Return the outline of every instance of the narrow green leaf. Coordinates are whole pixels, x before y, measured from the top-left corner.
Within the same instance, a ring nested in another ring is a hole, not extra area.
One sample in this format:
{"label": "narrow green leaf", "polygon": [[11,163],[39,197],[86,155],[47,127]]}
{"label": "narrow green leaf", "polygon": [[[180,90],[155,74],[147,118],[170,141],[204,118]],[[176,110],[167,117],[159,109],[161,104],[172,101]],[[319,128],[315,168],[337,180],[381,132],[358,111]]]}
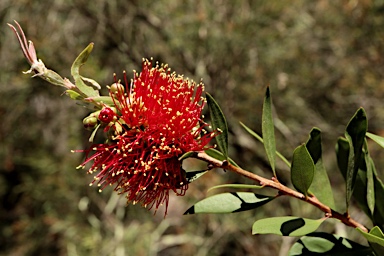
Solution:
{"label": "narrow green leaf", "polygon": [[264,144],[264,141],[260,135],[259,135],[251,129],[241,122],[239,122],[247,132],[253,136],[259,141]]}
{"label": "narrow green leaf", "polygon": [[291,179],[292,183],[296,190],[306,195],[307,195],[308,190],[312,183],[314,176],[314,171],[315,167],[312,158],[304,144],[295,149],[293,155],[291,170]]}
{"label": "narrow green leaf", "polygon": [[[360,164],[360,168],[357,173],[353,195],[362,210],[370,217],[374,224],[381,225],[384,221],[384,204],[380,203],[375,203],[375,207],[374,209],[373,216],[367,201],[368,184],[367,173],[368,166],[366,165],[371,165],[373,172],[374,190],[374,194],[375,202],[384,202],[384,185],[378,176],[373,160],[369,156],[370,160],[369,164],[366,163],[365,158],[363,158],[363,164]],[[340,138],[336,147],[337,157],[339,168],[343,176],[346,180],[346,174],[348,158],[349,150],[349,144],[344,138]]]}
{"label": "narrow green leaf", "polygon": [[200,171],[196,171],[186,172],[186,179],[188,183],[190,183],[196,180],[208,172],[208,170],[198,170]]}
{"label": "narrow green leaf", "polygon": [[198,202],[193,206],[187,210],[184,214],[209,213],[228,213],[244,211],[254,209],[259,207],[269,202],[275,198],[275,197],[266,196],[248,192],[234,192],[230,193],[224,193],[215,195],[204,199]]}
{"label": "narrow green leaf", "polygon": [[366,141],[365,141],[364,145],[365,157],[366,169],[367,169],[366,173],[367,179],[367,185],[366,196],[367,204],[371,214],[373,215],[374,214],[375,202],[375,197],[374,178],[374,169],[375,169],[373,161],[370,156],[369,154],[368,147]]}
{"label": "narrow green leaf", "polygon": [[[247,132],[254,137],[259,141],[264,144],[264,140],[258,134],[241,122],[240,123]],[[280,152],[276,151],[276,154],[290,169],[291,165],[291,164]]]}
{"label": "narrow green leaf", "polygon": [[366,255],[373,256],[372,250],[368,247],[358,244],[346,238],[331,234],[320,232],[315,232],[302,237],[298,240],[291,248],[288,254],[290,256],[298,256],[327,255],[342,256],[346,255],[351,256],[368,256]]}
{"label": "narrow green leaf", "polygon": [[384,239],[384,234],[381,229],[377,226],[376,226],[372,228],[369,233],[377,237]]}
{"label": "narrow green leaf", "polygon": [[379,227],[375,226],[376,227],[373,227],[369,233],[365,232],[359,228],[356,229],[369,241],[369,242],[379,244],[379,245],[384,247],[384,237],[383,233]]}
{"label": "narrow green leaf", "polygon": [[227,122],[223,113],[217,102],[215,100],[209,93],[206,93],[206,97],[211,117],[212,122],[212,126],[214,130],[217,130],[221,133],[215,137],[219,148],[223,154],[226,160],[228,157],[228,129]]}
{"label": "narrow green leaf", "polygon": [[313,181],[310,187],[310,190],[319,200],[333,209],[335,209],[335,206],[333,194],[330,182],[328,177],[327,172],[323,164],[322,157],[321,130],[317,128],[313,128],[310,133],[310,136],[306,144],[306,148],[311,156],[313,161],[315,164],[315,169]]}
{"label": "narrow green leaf", "polygon": [[383,255],[384,255],[384,247],[379,245],[380,244],[373,243],[369,243],[370,246],[374,252],[375,253],[374,256]]}
{"label": "narrow green leaf", "polygon": [[95,89],[100,90],[101,88],[101,87],[95,80],[81,76],[81,77],[83,81],[88,83],[92,85]]}
{"label": "narrow green leaf", "polygon": [[[221,160],[221,161],[226,160],[226,159],[223,154],[219,151],[215,149],[211,148],[210,148],[206,150],[205,149],[205,153],[210,156],[216,159]],[[239,167],[239,165],[232,159],[228,157],[228,161],[233,165],[237,167]]]}
{"label": "narrow green leaf", "polygon": [[72,90],[67,90],[65,91],[68,96],[72,99],[77,100],[83,100],[84,98],[83,96],[76,92]]}
{"label": "narrow green leaf", "polygon": [[311,156],[313,160],[314,164],[316,164],[318,160],[320,160],[322,156],[322,152],[321,135],[321,131],[319,128],[315,127],[311,130],[309,137],[309,138],[306,144],[307,149]]}
{"label": "narrow green leaf", "polygon": [[92,87],[85,84],[79,72],[81,66],[84,65],[88,58],[93,48],[94,43],[90,43],[79,55],[74,62],[71,68],[71,74],[75,80],[75,83],[79,90],[87,97],[92,97],[99,96],[99,92],[98,91],[93,89]]}
{"label": "narrow green leaf", "polygon": [[273,118],[272,111],[272,100],[271,98],[269,86],[268,86],[266,90],[266,92],[264,100],[262,116],[262,135],[264,142],[264,147],[274,175],[276,177],[275,165],[276,147]]}
{"label": "narrow green leaf", "polygon": [[374,141],[379,145],[384,148],[384,137],[379,136],[368,132],[366,134],[367,138],[368,137]]}
{"label": "narrow green leaf", "polygon": [[41,77],[50,83],[55,85],[60,86],[67,88],[65,80],[58,74],[52,70],[48,69],[47,69],[44,75],[42,76]]}
{"label": "narrow green leaf", "polygon": [[352,195],[360,162],[362,157],[362,151],[364,140],[368,125],[366,114],[363,108],[359,108],[348,124],[345,132],[345,136],[348,141],[350,149],[348,159],[348,165],[346,177],[346,199],[347,211],[348,209],[349,203]]}
{"label": "narrow green leaf", "polygon": [[92,132],[90,138],[89,137],[89,142],[91,142],[92,143],[97,132],[101,125],[102,124],[98,124]]}
{"label": "narrow green leaf", "polygon": [[223,188],[227,188],[244,189],[260,189],[264,187],[264,186],[253,185],[243,184],[222,184],[224,185],[219,185],[209,188],[207,192],[208,192],[215,189]]}
{"label": "narrow green leaf", "polygon": [[345,180],[346,180],[346,176],[348,167],[349,147],[348,139],[347,141],[345,138],[339,137],[338,141],[337,142],[336,147],[337,163],[340,171]]}
{"label": "narrow green leaf", "polygon": [[324,166],[323,161],[322,159],[319,159],[317,163],[315,165],[315,169],[313,181],[309,189],[319,200],[320,201],[328,206],[332,209],[335,209],[335,204],[334,197],[331,184],[326,170]]}
{"label": "narrow green leaf", "polygon": [[[378,176],[376,169],[373,162],[372,158],[370,158],[370,163],[373,168],[372,167],[373,174],[375,203],[373,215],[372,217],[370,216],[373,221],[373,224],[379,226],[383,229],[384,217],[384,185],[382,181]],[[384,255],[384,246],[380,243],[370,243],[370,245],[376,253],[376,255]],[[369,233],[378,237],[384,238],[382,230],[378,227],[374,227]]]}
{"label": "narrow green leaf", "polygon": [[105,104],[109,106],[114,106],[115,104],[113,100],[110,96],[94,96],[96,97],[92,97],[86,98],[86,101],[93,102],[101,103]]}
{"label": "narrow green leaf", "polygon": [[[375,208],[373,217],[373,221],[375,225],[382,225],[383,227],[384,219],[384,185],[381,179],[379,178],[375,168],[373,168],[373,172],[374,178],[373,177],[374,182],[374,186],[375,192],[374,191],[375,199]],[[372,160],[372,164],[373,166],[373,162]]]}
{"label": "narrow green leaf", "polygon": [[[375,251],[376,255],[384,255],[384,246],[381,244],[383,243],[370,242],[370,247]],[[384,238],[384,235],[382,231],[379,227],[375,226],[376,227],[373,227],[369,233],[372,235],[382,239]],[[382,242],[382,240],[380,241]]]}
{"label": "narrow green leaf", "polygon": [[361,165],[362,169],[359,169],[356,177],[355,186],[353,192],[353,196],[356,200],[360,208],[371,218],[372,218],[371,212],[369,209],[367,202],[367,174],[365,161],[364,160],[364,164]]}
{"label": "narrow green leaf", "polygon": [[292,216],[284,216],[282,217],[275,217],[263,219],[256,221],[253,225],[252,230],[252,234],[275,234],[285,236],[302,236],[310,233],[315,231],[326,218],[318,219],[319,220],[308,219]]}
{"label": "narrow green leaf", "polygon": [[182,161],[186,159],[191,157],[191,156],[195,155],[195,152],[191,151],[185,153],[177,159],[180,161]]}

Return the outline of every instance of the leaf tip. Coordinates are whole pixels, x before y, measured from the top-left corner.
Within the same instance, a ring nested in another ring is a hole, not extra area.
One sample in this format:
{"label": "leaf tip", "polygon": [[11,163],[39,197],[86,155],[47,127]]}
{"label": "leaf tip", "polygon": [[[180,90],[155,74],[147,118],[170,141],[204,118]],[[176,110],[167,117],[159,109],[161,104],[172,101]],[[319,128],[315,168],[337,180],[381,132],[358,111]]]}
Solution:
{"label": "leaf tip", "polygon": [[184,215],[195,214],[195,207],[193,206],[191,207],[187,210],[187,211],[182,214]]}

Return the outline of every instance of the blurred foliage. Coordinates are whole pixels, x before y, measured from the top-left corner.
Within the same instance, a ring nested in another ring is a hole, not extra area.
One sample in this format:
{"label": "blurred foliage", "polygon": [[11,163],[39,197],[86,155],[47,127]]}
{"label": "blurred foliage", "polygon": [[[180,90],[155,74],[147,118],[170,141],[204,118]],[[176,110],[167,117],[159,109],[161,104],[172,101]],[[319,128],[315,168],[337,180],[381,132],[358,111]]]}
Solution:
{"label": "blurred foliage", "polygon": [[[256,211],[225,215],[207,215],[185,216],[181,215],[191,204],[205,197],[207,188],[224,182],[233,183],[240,180],[232,174],[219,171],[209,174],[191,185],[186,197],[171,199],[168,218],[162,219],[162,212],[155,215],[137,206],[125,206],[124,196],[118,197],[108,188],[101,194],[86,185],[93,179],[82,171],[74,170],[83,157],[79,154],[70,154],[71,149],[86,148],[88,132],[82,130],[81,119],[88,113],[66,97],[60,97],[62,90],[36,78],[32,80],[20,72],[29,68],[18,45],[16,38],[6,23],[17,19],[36,46],[39,58],[43,59],[46,65],[66,77],[70,77],[70,66],[77,55],[91,41],[95,43],[94,51],[83,72],[103,85],[112,84],[114,71],[122,78],[122,70],[140,70],[141,59],[153,57],[156,61],[168,63],[173,70],[196,80],[203,78],[207,89],[221,105],[230,125],[230,156],[245,168],[270,175],[262,146],[253,142],[239,127],[238,120],[253,129],[261,131],[261,109],[265,85],[270,84],[274,101],[277,148],[288,157],[296,146],[305,141],[312,127],[317,125],[323,132],[326,165],[337,194],[342,195],[336,203],[343,204],[343,188],[341,177],[335,169],[334,145],[338,136],[343,134],[346,123],[359,106],[363,106],[368,112],[370,131],[383,135],[384,115],[382,99],[384,92],[384,0],[256,1],[223,0],[205,1],[156,1],[56,0],[48,4],[44,1],[18,0],[1,0],[0,5],[0,158],[0,254],[9,255],[277,255],[285,255],[294,240],[272,236],[251,236],[251,224],[260,217],[295,214],[307,217],[322,214],[309,206],[282,198]],[[355,234],[345,227],[324,225],[323,229],[329,232]],[[278,174],[289,175],[278,167]],[[351,211],[358,220],[361,213]],[[378,170],[384,162],[377,162]]]}

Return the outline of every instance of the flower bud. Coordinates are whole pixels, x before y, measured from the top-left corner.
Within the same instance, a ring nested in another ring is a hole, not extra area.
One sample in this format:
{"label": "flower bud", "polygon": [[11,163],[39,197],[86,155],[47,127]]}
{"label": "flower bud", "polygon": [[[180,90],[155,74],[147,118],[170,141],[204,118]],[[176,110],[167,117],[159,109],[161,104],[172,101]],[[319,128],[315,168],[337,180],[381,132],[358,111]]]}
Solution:
{"label": "flower bud", "polygon": [[95,117],[97,120],[99,115],[101,111],[102,110],[97,110],[99,111],[96,111],[90,114],[89,117]]}
{"label": "flower bud", "polygon": [[113,120],[116,115],[116,110],[113,108],[108,107],[104,107],[100,112],[99,116],[98,117],[99,120],[104,123],[109,123]]}
{"label": "flower bud", "polygon": [[113,83],[110,87],[109,89],[112,94],[115,95],[119,93],[124,93],[124,86],[122,84],[118,83]]}
{"label": "flower bud", "polygon": [[88,116],[83,119],[83,124],[85,129],[90,130],[91,130],[95,129],[98,124],[98,119],[91,114],[91,115]]}

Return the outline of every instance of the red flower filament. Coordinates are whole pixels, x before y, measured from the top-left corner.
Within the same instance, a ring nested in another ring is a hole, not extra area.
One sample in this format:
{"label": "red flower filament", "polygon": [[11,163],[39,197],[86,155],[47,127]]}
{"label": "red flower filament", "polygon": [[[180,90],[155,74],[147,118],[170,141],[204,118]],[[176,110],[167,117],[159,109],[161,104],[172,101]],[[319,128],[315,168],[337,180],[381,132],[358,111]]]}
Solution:
{"label": "red flower filament", "polygon": [[166,65],[152,67],[152,62],[144,60],[141,74],[135,73],[133,80],[129,84],[125,75],[125,88],[116,82],[110,89],[110,95],[114,101],[116,113],[106,106],[99,114],[100,121],[114,122],[108,131],[109,135],[108,143],[95,145],[87,151],[87,160],[80,166],[84,167],[87,162],[94,162],[87,173],[97,173],[92,184],[97,182],[101,190],[108,185],[116,185],[115,190],[122,194],[126,194],[128,201],[134,204],[139,203],[148,208],[157,208],[164,203],[167,211],[170,190],[181,196],[185,194],[188,184],[178,158],[186,152],[204,150],[215,133],[207,133],[204,129],[207,125],[201,118],[202,110],[205,104],[205,100],[202,96],[204,89],[203,83],[196,84],[175,73],[171,73]]}

